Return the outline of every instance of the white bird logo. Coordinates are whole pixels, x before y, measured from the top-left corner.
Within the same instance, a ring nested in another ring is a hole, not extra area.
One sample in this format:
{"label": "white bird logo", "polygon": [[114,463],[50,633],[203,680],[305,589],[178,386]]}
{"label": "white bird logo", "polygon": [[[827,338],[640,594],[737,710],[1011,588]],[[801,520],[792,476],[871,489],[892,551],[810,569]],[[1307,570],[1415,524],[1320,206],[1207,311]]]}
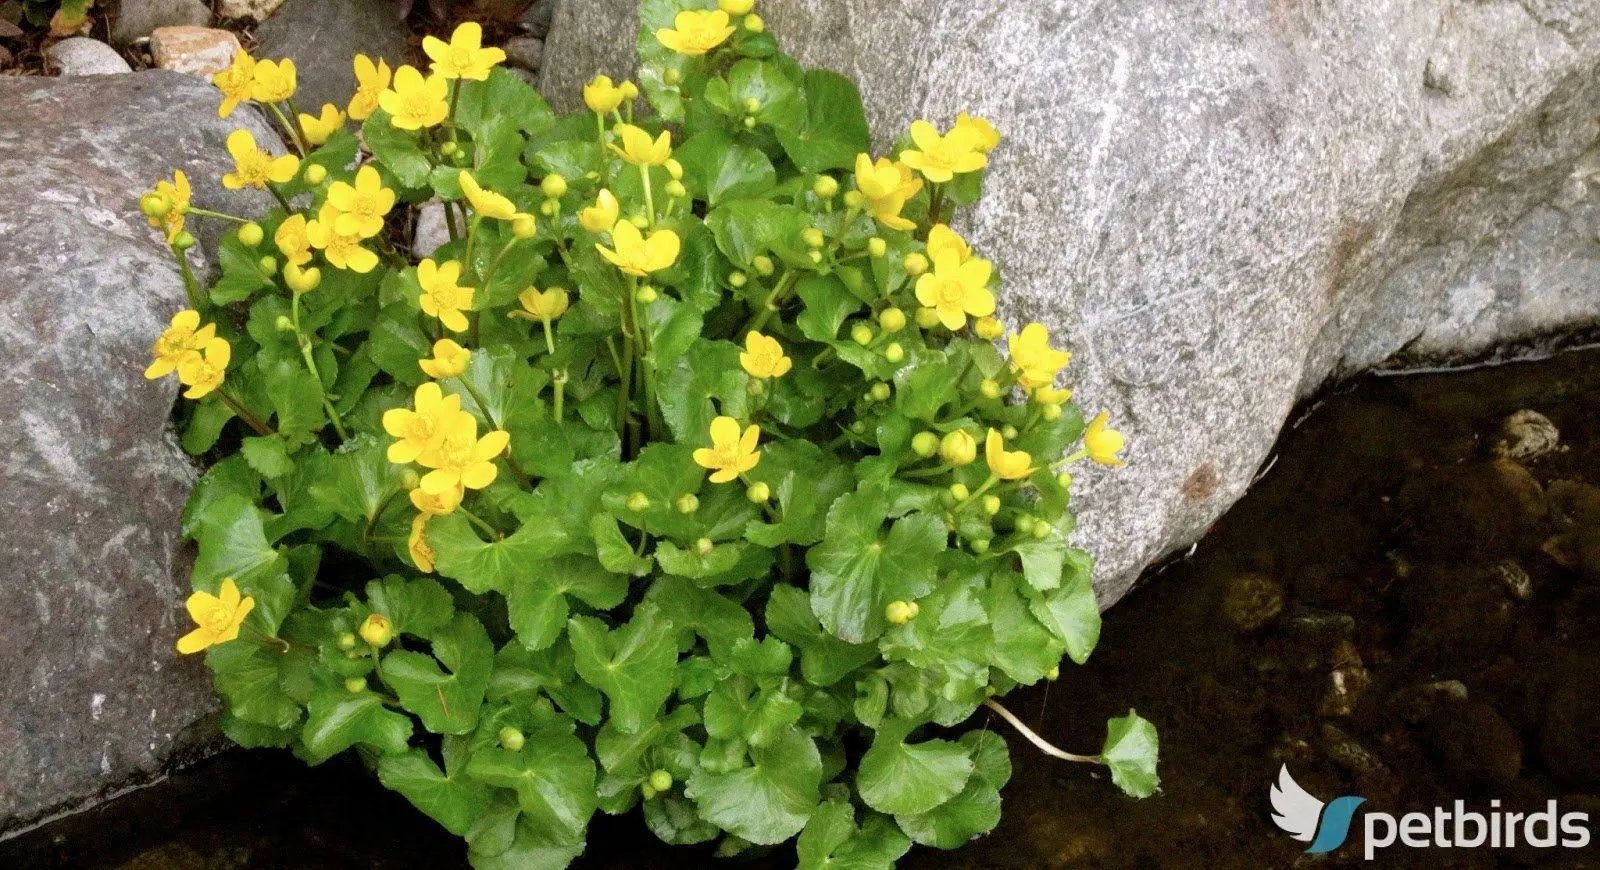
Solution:
{"label": "white bird logo", "polygon": [[1271,787],[1270,798],[1274,812],[1272,818],[1276,825],[1295,839],[1309,843],[1316,835],[1320,818],[1325,804],[1299,786],[1284,764],[1280,769],[1277,783]]}

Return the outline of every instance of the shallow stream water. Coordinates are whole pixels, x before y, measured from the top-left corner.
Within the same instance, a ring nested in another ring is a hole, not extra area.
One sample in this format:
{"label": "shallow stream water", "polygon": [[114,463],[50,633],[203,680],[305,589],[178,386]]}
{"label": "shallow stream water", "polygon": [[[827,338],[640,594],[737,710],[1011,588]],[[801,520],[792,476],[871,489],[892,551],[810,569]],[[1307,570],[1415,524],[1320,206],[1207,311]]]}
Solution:
{"label": "shallow stream water", "polygon": [[[1004,793],[1004,820],[994,833],[955,853],[915,849],[900,866],[922,868],[1345,866],[1361,863],[1359,836],[1329,857],[1312,860],[1270,821],[1269,787],[1283,763],[1316,796],[1361,794],[1370,808],[1397,814],[1454,802],[1542,810],[1547,800],[1590,813],[1592,831],[1600,829],[1600,348],[1464,372],[1361,379],[1318,404],[1281,438],[1269,471],[1188,555],[1159,567],[1107,615],[1101,644],[1086,668],[1064,668],[1061,681],[1010,696],[1007,706],[1064,749],[1093,752],[1105,718],[1133,707],[1161,728],[1163,791],[1147,801],[1130,801],[1089,770],[1040,756],[1007,731],[1017,772]],[[285,753],[234,751],[96,809],[0,844],[0,868],[464,868],[463,846],[344,758],[310,770]],[[597,817],[580,867],[699,868],[710,863],[707,850],[662,847],[633,816]],[[1382,852],[1381,867],[1600,867],[1600,849],[1410,849],[1397,845]],[[1560,433],[1558,445],[1535,455],[1497,459],[1506,446],[1534,449],[1543,431],[1527,425],[1503,445],[1502,421],[1525,408],[1544,414]],[[736,859],[727,866],[793,867],[792,851]],[[1005,733],[1003,722],[974,722]]]}

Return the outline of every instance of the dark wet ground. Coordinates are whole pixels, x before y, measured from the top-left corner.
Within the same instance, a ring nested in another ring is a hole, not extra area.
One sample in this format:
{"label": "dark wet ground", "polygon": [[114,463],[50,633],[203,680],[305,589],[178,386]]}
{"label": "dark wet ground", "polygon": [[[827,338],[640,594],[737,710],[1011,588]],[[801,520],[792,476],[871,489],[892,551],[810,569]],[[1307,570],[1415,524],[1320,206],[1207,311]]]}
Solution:
{"label": "dark wet ground", "polygon": [[[914,850],[901,866],[931,868],[1343,866],[1360,862],[1358,836],[1333,856],[1313,860],[1269,821],[1268,787],[1282,763],[1315,795],[1363,794],[1368,808],[1397,814],[1454,802],[1537,810],[1554,797],[1563,811],[1586,810],[1600,836],[1600,408],[1600,349],[1545,360],[1451,374],[1366,379],[1326,401],[1281,441],[1272,471],[1206,537],[1192,556],[1157,571],[1108,615],[1100,647],[1087,668],[1068,668],[1058,684],[1008,698],[1008,706],[1063,748],[1093,752],[1105,718],[1134,707],[1161,728],[1163,793],[1135,802],[1081,768],[1042,758],[1013,738],[1016,768],[999,830],[957,853]],[[234,752],[93,811],[0,844],[0,868],[447,868],[464,866],[460,844],[344,759],[309,770],[285,754]],[[597,817],[581,867],[686,868],[707,866],[708,853],[656,844],[638,819]],[[1411,850],[1395,845],[1380,856],[1382,867],[1600,867],[1600,849]],[[1541,412],[1560,432],[1559,448],[1517,460],[1494,458],[1503,420],[1523,408]],[[792,867],[792,855],[777,854],[728,866]]]}

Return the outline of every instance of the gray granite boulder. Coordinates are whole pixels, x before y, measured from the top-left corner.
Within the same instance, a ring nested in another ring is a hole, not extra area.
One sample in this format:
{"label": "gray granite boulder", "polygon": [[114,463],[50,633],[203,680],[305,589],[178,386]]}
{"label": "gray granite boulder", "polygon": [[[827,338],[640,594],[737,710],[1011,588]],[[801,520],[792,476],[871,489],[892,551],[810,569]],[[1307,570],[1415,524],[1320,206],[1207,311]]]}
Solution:
{"label": "gray granite boulder", "polygon": [[44,50],[50,66],[62,77],[73,77],[95,75],[111,75],[130,72],[132,67],[115,49],[103,42],[87,37],[71,37],[55,43]]}
{"label": "gray granite boulder", "polygon": [[203,0],[119,0],[111,26],[112,41],[120,45],[125,45],[141,38],[150,36],[157,28],[176,26],[206,26],[212,18],[209,4]]}
{"label": "gray granite boulder", "polygon": [[357,87],[352,62],[356,53],[386,60],[392,69],[407,62],[409,52],[407,40],[409,32],[386,0],[289,0],[256,29],[254,55],[259,58],[293,58],[297,69],[299,88],[294,100],[301,110],[314,115],[327,102],[344,109]]}
{"label": "gray granite boulder", "polygon": [[[1513,341],[1600,323],[1600,200],[1589,178],[1600,165],[1600,5],[1588,0],[1182,0],[1178,2],[1005,0],[989,3],[883,3],[870,0],[763,0],[758,9],[785,47],[808,64],[845,72],[859,80],[881,148],[920,116],[946,123],[968,109],[994,120],[1005,134],[981,204],[960,225],[1005,271],[1002,312],[1011,323],[1040,318],[1075,344],[1072,378],[1089,410],[1107,407],[1130,438],[1129,468],[1086,470],[1079,479],[1080,542],[1098,555],[1102,603],[1115,602],[1147,564],[1197,538],[1250,485],[1294,404],[1332,379],[1379,365],[1478,355]],[[637,26],[633,0],[560,4],[544,57],[542,80],[553,104],[578,107],[581,83],[596,72],[629,75]]]}
{"label": "gray granite boulder", "polygon": [[[247,123],[262,142],[275,141],[251,109],[220,121],[216,89],[176,72],[154,71],[91,79],[0,78],[0,250],[0,487],[0,834],[160,774],[170,758],[200,745],[210,732],[194,726],[215,708],[209,675],[200,659],[179,657],[173,643],[189,626],[183,608],[190,555],[180,546],[179,516],[197,472],[166,432],[177,384],[142,378],[152,340],[186,301],[179,274],[161,237],[138,212],[138,196],[179,167],[190,177],[196,206],[239,213],[264,209],[262,198],[221,191],[218,179],[232,165],[223,144],[228,131]],[[217,228],[200,226],[201,249],[215,243]]]}

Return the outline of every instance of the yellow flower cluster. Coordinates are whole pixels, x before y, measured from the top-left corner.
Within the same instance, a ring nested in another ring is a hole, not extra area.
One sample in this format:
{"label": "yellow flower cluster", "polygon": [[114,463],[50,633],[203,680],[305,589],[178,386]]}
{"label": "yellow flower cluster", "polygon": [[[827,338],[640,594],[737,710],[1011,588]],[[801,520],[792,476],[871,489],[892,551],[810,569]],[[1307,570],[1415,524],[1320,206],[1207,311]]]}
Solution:
{"label": "yellow flower cluster", "polygon": [[215,324],[201,326],[199,312],[186,309],[176,314],[152,346],[154,360],[144,373],[145,378],[155,380],[177,371],[180,382],[190,388],[183,395],[192,400],[201,398],[219,388],[224,381],[226,369],[231,358],[231,344],[217,335]]}

